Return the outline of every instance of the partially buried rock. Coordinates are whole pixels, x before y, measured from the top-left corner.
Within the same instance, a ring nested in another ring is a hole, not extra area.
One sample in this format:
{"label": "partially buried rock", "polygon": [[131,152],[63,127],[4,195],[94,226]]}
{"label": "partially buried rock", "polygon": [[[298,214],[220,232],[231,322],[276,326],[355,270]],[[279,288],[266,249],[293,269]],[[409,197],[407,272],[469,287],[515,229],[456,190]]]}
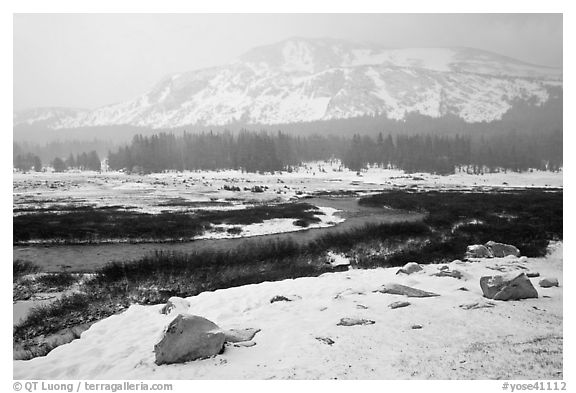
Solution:
{"label": "partially buried rock", "polygon": [[247,341],[243,342],[233,343],[234,347],[252,347],[256,345],[256,342],[252,341]]}
{"label": "partially buried rock", "polygon": [[480,278],[480,285],[485,297],[496,300],[517,300],[531,298],[538,298],[538,293],[524,272],[516,275],[504,276],[485,276]]}
{"label": "partially buried rock", "polygon": [[554,278],[543,278],[539,283],[540,287],[547,288],[554,287],[558,287],[559,285],[558,279]]}
{"label": "partially buried rock", "polygon": [[333,345],[335,343],[331,338],[327,337],[315,337],[315,339],[328,345]]}
{"label": "partially buried rock", "polygon": [[387,284],[376,290],[373,292],[377,292],[387,294],[403,295],[409,297],[428,297],[441,296],[435,293],[429,292],[414,288],[398,284],[392,283],[391,284]]}
{"label": "partially buried rock", "polygon": [[337,326],[349,326],[364,325],[368,325],[375,324],[375,321],[363,319],[347,318],[342,318],[337,324]]}
{"label": "partially buried rock", "polygon": [[398,270],[396,274],[404,273],[405,274],[410,274],[424,270],[423,269],[418,263],[414,262],[410,262],[406,264],[402,267],[402,268]]}
{"label": "partially buried rock", "polygon": [[276,303],[274,302],[284,301],[289,302],[293,300],[281,295],[277,295],[270,299],[270,303]]}
{"label": "partially buried rock", "polygon": [[491,308],[495,306],[495,303],[490,302],[486,301],[480,301],[482,302],[477,302],[459,305],[459,307],[465,310],[469,310],[485,308]]}
{"label": "partially buried rock", "polygon": [[180,314],[169,324],[163,337],[160,342],[154,346],[155,360],[156,365],[179,363],[212,357],[218,354],[222,351],[225,340],[225,335],[216,324],[202,317],[188,314]]}
{"label": "partially buried rock", "polygon": [[519,249],[512,245],[505,244],[492,241],[488,241],[485,245],[490,251],[494,257],[500,257],[513,256],[517,257],[521,255]]}
{"label": "partially buried rock", "polygon": [[225,341],[235,343],[242,342],[251,341],[254,337],[261,329],[253,328],[246,328],[244,329],[230,329],[223,332],[225,336]]}
{"label": "partially buried rock", "polygon": [[409,306],[412,303],[410,303],[406,301],[397,301],[390,304],[389,305],[390,308],[393,309],[401,308]]}
{"label": "partially buried rock", "polygon": [[191,304],[185,299],[178,297],[170,297],[164,307],[160,310],[162,314],[169,314],[173,312],[183,313],[187,313]]}
{"label": "partially buried rock", "polygon": [[531,278],[535,278],[540,276],[541,275],[537,272],[528,272],[526,273],[527,277]]}
{"label": "partially buried rock", "polygon": [[415,324],[411,326],[411,329],[415,329],[414,330],[418,329],[422,329],[423,327],[423,326],[419,324]]}
{"label": "partially buried rock", "polygon": [[442,277],[450,277],[458,279],[461,279],[463,276],[461,272],[457,270],[441,270],[437,273],[433,274],[433,276]]}

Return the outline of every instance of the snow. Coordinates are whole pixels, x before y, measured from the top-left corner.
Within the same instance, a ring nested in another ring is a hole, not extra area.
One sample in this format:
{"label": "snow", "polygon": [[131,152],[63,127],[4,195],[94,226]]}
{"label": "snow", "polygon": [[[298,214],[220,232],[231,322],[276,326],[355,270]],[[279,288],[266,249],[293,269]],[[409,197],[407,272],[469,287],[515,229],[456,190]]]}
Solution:
{"label": "snow", "polygon": [[[264,220],[262,223],[256,223],[245,225],[234,225],[226,224],[212,225],[215,230],[207,232],[202,235],[195,237],[195,239],[217,239],[234,238],[258,236],[280,233],[291,232],[316,228],[331,227],[346,220],[336,214],[339,210],[328,207],[318,207],[318,212],[323,213],[316,216],[321,222],[313,223],[305,227],[295,225],[296,219],[291,219],[285,218]],[[226,231],[232,228],[236,228],[241,231],[238,233],[230,233]]]}
{"label": "snow", "polygon": [[454,50],[447,48],[408,48],[404,49],[392,49],[377,51],[365,49],[353,51],[354,58],[350,64],[354,66],[363,65],[373,65],[380,64],[391,65],[399,67],[422,68],[436,71],[447,72],[452,70],[450,66],[453,61],[454,55]]}
{"label": "snow", "polygon": [[[393,188],[442,189],[474,189],[529,187],[563,187],[563,172],[551,172],[537,171],[518,173],[512,172],[475,175],[462,172],[446,176],[423,173],[407,174],[400,170],[369,168],[358,176],[356,172],[342,168],[339,161],[326,162],[311,162],[297,168],[291,173],[286,172],[271,174],[244,173],[234,170],[191,172],[173,172],[145,175],[129,175],[118,172],[17,173],[13,173],[13,208],[45,208],[53,206],[119,206],[139,212],[156,213],[167,211],[189,212],[200,209],[225,210],[242,209],[261,203],[286,202],[319,192],[357,191],[363,193]],[[249,191],[255,185],[269,187],[263,193],[253,193]],[[227,191],[222,188],[227,185],[240,187],[241,191]],[[180,205],[174,201],[183,200]]]}
{"label": "snow", "polygon": [[[147,306],[133,305],[124,313],[112,316],[94,324],[79,339],[55,349],[46,356],[27,361],[14,361],[14,379],[333,379],[545,379],[562,378],[562,312],[563,292],[562,243],[555,243],[547,258],[509,258],[482,259],[472,262],[455,261],[447,265],[464,273],[464,279],[431,276],[441,268],[437,265],[424,265],[423,271],[409,275],[396,275],[397,268],[382,268],[371,270],[355,270],[312,277],[257,284],[202,293],[187,299],[192,313],[212,320],[222,328],[260,328],[253,347],[227,346],[224,353],[213,358],[180,364],[158,366],[154,364],[153,346],[160,340],[165,328],[175,316],[160,314],[163,305]],[[479,286],[479,277],[500,273],[494,268],[502,268],[512,271],[538,271],[542,277],[558,277],[561,287],[540,288],[537,283],[540,278],[531,279],[541,297],[511,302],[492,301],[494,307],[466,310],[461,305],[486,304]],[[440,294],[432,298],[409,298],[372,292],[390,281]],[[341,318],[362,318],[374,321],[373,325],[345,327],[336,325]],[[392,310],[388,305],[397,300],[409,300],[410,306]],[[276,294],[288,297],[294,301],[269,303]],[[421,329],[413,330],[412,325],[422,325]],[[335,342],[328,345],[326,338]]]}
{"label": "snow", "polygon": [[333,252],[334,251],[330,251],[327,253],[329,261],[332,267],[343,266],[350,265],[351,262],[349,258],[342,254]]}
{"label": "snow", "polygon": [[[391,119],[404,119],[407,113],[414,112],[433,117],[447,115],[439,110],[443,107],[468,122],[496,121],[518,101],[534,101],[537,106],[549,100],[549,87],[561,86],[562,70],[526,64],[491,53],[460,48],[421,48],[387,49],[296,39],[280,43],[255,60],[241,58],[226,65],[186,73],[184,78],[174,76],[136,98],[90,111],[51,111],[35,110],[14,114],[14,124],[45,122],[50,128],[70,128],[90,126],[126,124],[157,129],[182,127],[193,124],[222,125],[244,121],[250,124],[275,124],[357,117],[382,113]],[[365,70],[370,69],[372,74],[366,79]]]}

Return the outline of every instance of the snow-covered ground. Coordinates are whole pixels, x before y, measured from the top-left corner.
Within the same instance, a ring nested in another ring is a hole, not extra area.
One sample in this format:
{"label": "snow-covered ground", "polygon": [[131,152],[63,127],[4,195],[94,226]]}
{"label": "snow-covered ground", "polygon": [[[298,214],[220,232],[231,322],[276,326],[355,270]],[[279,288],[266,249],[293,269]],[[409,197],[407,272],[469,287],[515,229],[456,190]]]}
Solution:
{"label": "snow-covered ground", "polygon": [[[342,167],[338,161],[330,162],[312,162],[298,168],[291,173],[285,172],[270,174],[243,173],[236,170],[130,175],[118,172],[97,173],[93,172],[43,173],[13,174],[13,208],[51,208],[55,206],[84,205],[99,207],[110,206],[121,206],[142,212],[157,213],[164,211],[190,211],[200,209],[240,209],[257,203],[289,200],[316,192],[347,191],[374,191],[386,188],[407,187],[443,189],[448,188],[461,189],[491,187],[563,187],[563,172],[543,172],[539,171],[520,173],[513,172],[478,175],[459,173],[448,176],[442,176],[423,173],[407,174],[402,171],[377,168],[370,168],[359,175]],[[256,193],[251,191],[254,186],[267,187],[263,192]],[[238,186],[241,191],[227,191],[224,186]]]}
{"label": "snow-covered ground", "polygon": [[[153,348],[160,339],[164,329],[176,315],[160,314],[161,306],[131,306],[127,311],[96,323],[77,340],[57,348],[44,357],[14,363],[14,379],[25,379],[302,379],[545,379],[562,378],[562,312],[563,292],[562,243],[555,243],[548,257],[539,259],[509,258],[484,259],[473,262],[454,261],[447,266],[463,273],[463,279],[431,276],[440,270],[440,265],[426,265],[422,271],[410,275],[396,274],[397,268],[351,271],[327,274],[318,277],[270,282],[202,293],[189,299],[190,313],[208,318],[223,328],[260,328],[253,347],[227,346],[223,354],[209,359],[173,365],[155,366]],[[500,274],[501,271],[539,271],[540,277],[531,279],[540,298],[517,301],[487,301],[482,295],[479,283],[480,276]],[[438,297],[414,298],[372,292],[390,281],[437,293]],[[362,326],[337,326],[341,318],[363,318],[376,323]],[[543,277],[557,277],[561,287],[541,288],[537,282]],[[408,300],[411,305],[391,310],[387,305],[398,300]],[[294,301],[270,303],[270,298],[281,294]],[[465,309],[475,303],[489,307]]]}
{"label": "snow-covered ground", "polygon": [[[284,218],[264,220],[262,223],[256,223],[245,225],[235,225],[225,224],[213,225],[214,230],[206,232],[202,235],[196,237],[196,239],[215,239],[234,238],[258,236],[281,233],[291,232],[316,228],[328,227],[333,226],[344,221],[345,219],[337,215],[339,210],[329,207],[318,207],[318,211],[323,213],[315,216],[321,220],[316,223],[312,223],[305,227],[299,226],[295,224],[297,219]],[[232,228],[238,229],[238,233],[231,233],[227,231]]]}

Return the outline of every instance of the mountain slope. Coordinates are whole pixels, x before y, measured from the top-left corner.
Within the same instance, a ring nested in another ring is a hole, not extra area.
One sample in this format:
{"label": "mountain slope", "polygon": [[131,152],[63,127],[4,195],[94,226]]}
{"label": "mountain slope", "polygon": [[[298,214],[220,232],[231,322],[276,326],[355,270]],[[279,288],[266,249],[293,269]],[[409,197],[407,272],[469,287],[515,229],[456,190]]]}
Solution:
{"label": "mountain slope", "polygon": [[[400,120],[412,112],[436,118],[453,114],[469,122],[488,122],[498,120],[519,101],[540,105],[550,100],[552,88],[562,86],[562,73],[560,69],[531,65],[504,56],[468,48],[385,49],[327,39],[315,40],[295,38],[272,45],[255,48],[227,65],[174,75],[163,80],[146,93],[132,100],[90,111],[81,111],[65,116],[54,116],[43,124],[50,128],[72,128],[93,126],[124,125],[154,128],[176,128],[188,125],[275,124],[351,118],[362,116],[380,116]],[[18,114],[14,120],[15,125],[23,123],[33,124],[37,119]]]}

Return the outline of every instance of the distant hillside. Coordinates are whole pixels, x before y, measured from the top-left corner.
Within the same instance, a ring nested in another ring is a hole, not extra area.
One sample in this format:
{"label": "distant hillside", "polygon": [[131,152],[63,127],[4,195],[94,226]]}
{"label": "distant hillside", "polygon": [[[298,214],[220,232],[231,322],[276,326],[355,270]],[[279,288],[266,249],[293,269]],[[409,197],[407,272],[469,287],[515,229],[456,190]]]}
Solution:
{"label": "distant hillside", "polygon": [[294,38],[272,45],[255,48],[227,65],[172,75],[135,99],[89,111],[58,108],[41,108],[13,114],[18,137],[31,134],[30,127],[61,130],[67,136],[66,130],[93,127],[113,127],[111,133],[129,134],[130,127],[149,129],[170,129],[218,127],[258,126],[273,127],[288,124],[327,122],[344,119],[367,118],[391,121],[383,125],[391,127],[415,115],[420,115],[430,119],[457,118],[468,124],[499,122],[521,105],[527,104],[535,111],[562,95],[562,69],[527,64],[501,55],[469,48],[425,48],[389,49],[334,40]]}

